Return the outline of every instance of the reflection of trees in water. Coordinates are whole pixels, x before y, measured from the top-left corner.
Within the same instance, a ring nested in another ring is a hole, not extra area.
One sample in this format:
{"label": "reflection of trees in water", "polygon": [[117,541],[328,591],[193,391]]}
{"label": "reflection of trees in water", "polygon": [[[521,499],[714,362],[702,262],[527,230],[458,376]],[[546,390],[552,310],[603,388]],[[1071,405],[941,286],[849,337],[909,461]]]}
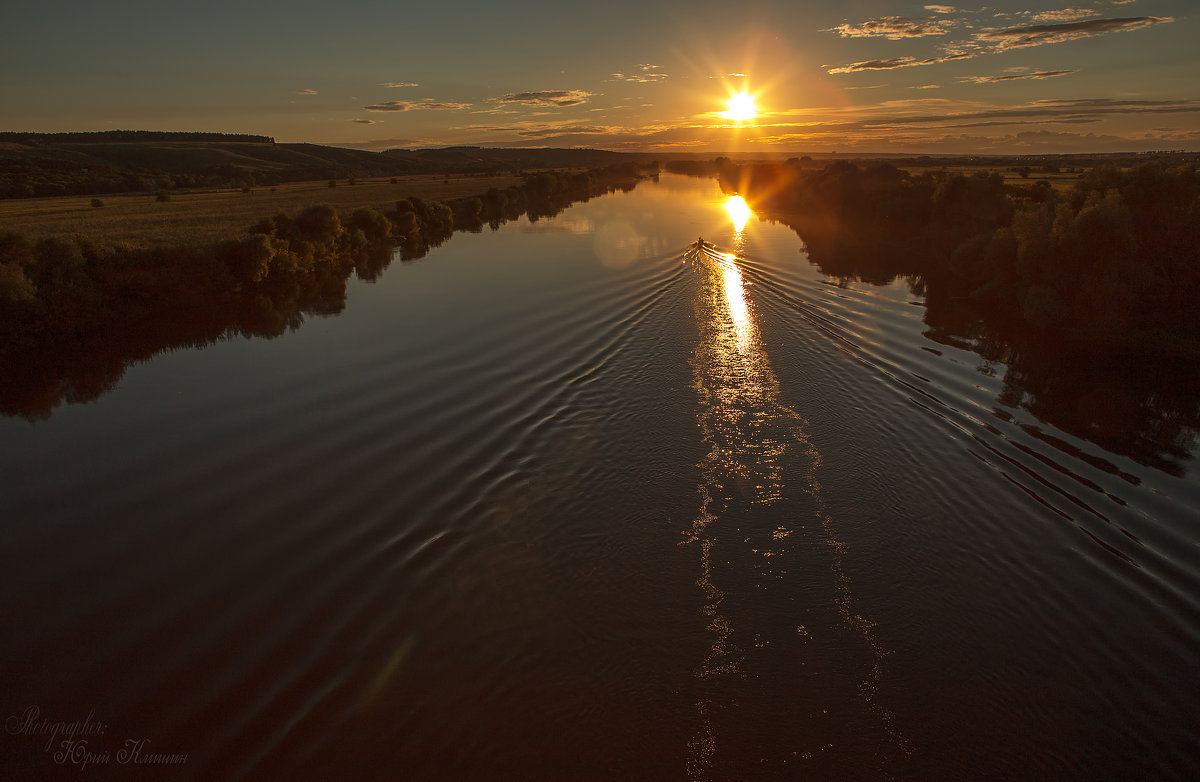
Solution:
{"label": "reflection of trees in water", "polygon": [[1100,167],[1081,178],[1072,192],[1059,195],[1046,184],[1007,186],[998,174],[912,176],[884,163],[860,168],[840,161],[815,172],[794,164],[735,165],[717,160],[722,185],[795,230],[806,243],[809,259],[826,275],[882,286],[904,277],[915,294],[926,297],[929,337],[973,350],[987,360],[1008,366],[1000,404],[1023,408],[1065,432],[1170,473],[1179,475],[1200,427],[1200,324],[1194,315],[1200,305],[1200,175],[1192,168],[1169,169],[1150,164],[1128,171]]}
{"label": "reflection of trees in water", "polygon": [[631,189],[644,172],[627,165],[580,174],[549,172],[532,177],[524,186],[443,204],[403,198],[388,215],[361,209],[343,220],[329,207],[310,207],[294,218],[283,215],[260,221],[249,238],[208,248],[95,247],[84,238],[48,240],[35,245],[14,234],[0,234],[0,415],[47,419],[57,405],[93,401],[115,387],[128,367],[166,350],[198,348],[236,337],[274,338],[299,328],[307,317],[336,315],[344,310],[350,275],[365,281],[377,281],[398,253],[403,262],[415,261],[459,230],[478,231],[527,215],[531,221],[555,215],[574,203],[617,188]]}
{"label": "reflection of trees in water", "polygon": [[[1013,313],[959,293],[942,275],[911,274],[887,268],[886,253],[849,251],[843,246],[827,256],[820,254],[825,247],[808,245],[809,258],[826,275],[883,286],[903,278],[912,293],[926,299],[925,323],[930,327],[925,336],[937,342],[977,353],[985,362],[1005,365],[1003,389],[997,401],[1002,407],[1023,408],[1063,432],[1096,443],[1108,451],[1178,476],[1200,429],[1200,365],[1186,358],[1131,350],[1129,345],[1100,344],[1083,334],[1035,328]],[[1031,431],[1032,435],[1088,461],[1096,461],[1043,432]],[[1120,471],[1109,462],[1094,465],[1115,474]]]}
{"label": "reflection of trees in water", "polygon": [[[1004,384],[998,401],[1002,407],[1023,408],[1063,432],[1096,443],[1108,451],[1178,476],[1200,429],[1200,365],[1186,358],[1131,350],[1130,346],[1098,343],[1081,334],[1035,328],[1011,312],[956,293],[943,276],[888,271],[884,253],[854,253],[841,248],[831,256],[820,256],[821,249],[808,245],[809,257],[825,275],[885,286],[902,277],[914,295],[926,298],[925,323],[930,327],[925,336],[937,342],[972,351],[986,362],[1005,365]],[[1107,462],[1095,466],[1115,474],[1120,471]],[[1051,443],[1061,450],[1072,451],[1068,444],[1058,441]],[[1049,442],[1053,437],[1038,431],[1030,433]]]}
{"label": "reflection of trees in water", "polygon": [[[968,301],[930,301],[925,320],[930,327],[925,335],[934,341],[974,351],[985,361],[1006,366],[999,402],[1001,407],[1022,408],[1061,431],[1096,444],[1110,452],[1178,476],[1200,429],[1200,368],[1193,362],[1106,350],[1085,342],[1074,342],[1065,336],[1057,339],[1018,321],[981,313]],[[1073,452],[1070,446],[1048,434],[1030,429],[1029,433],[1089,462],[1097,459]],[[1114,474],[1121,474],[1115,465],[1106,462],[1093,465]]]}
{"label": "reflection of trees in water", "polygon": [[1028,351],[1011,364],[1005,379],[1005,393],[1015,399],[1037,417],[1077,437],[1095,442],[1111,452],[1127,456],[1138,462],[1177,476],[1183,474],[1182,462],[1190,458],[1189,449],[1194,445],[1200,425],[1200,376],[1192,366],[1184,372],[1149,361],[1140,367],[1124,363],[1116,365],[1084,355],[1048,355],[1044,352]]}
{"label": "reflection of trees in water", "polygon": [[80,336],[57,336],[36,346],[0,358],[0,414],[45,420],[57,405],[93,401],[114,388],[129,367],[163,351],[203,347],[235,337],[277,337],[300,326],[307,315],[334,315],[345,307],[347,281],[355,266],[349,258],[331,260],[319,275],[285,284],[278,280],[253,292],[234,294],[196,306],[177,308],[164,306],[138,317],[114,322],[107,329]]}

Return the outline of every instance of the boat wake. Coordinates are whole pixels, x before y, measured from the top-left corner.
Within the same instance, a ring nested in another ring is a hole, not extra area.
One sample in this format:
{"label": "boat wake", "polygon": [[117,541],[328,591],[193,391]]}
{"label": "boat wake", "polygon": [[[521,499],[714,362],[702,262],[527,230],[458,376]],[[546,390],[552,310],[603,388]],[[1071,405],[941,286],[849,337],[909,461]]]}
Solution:
{"label": "boat wake", "polygon": [[[819,479],[823,459],[803,415],[781,401],[778,380],[765,352],[742,277],[738,257],[700,239],[681,255],[703,277],[695,308],[701,338],[692,358],[700,433],[709,450],[701,462],[700,507],[681,543],[699,547],[701,609],[712,644],[693,674],[703,686],[696,705],[699,725],[689,746],[688,769],[692,780],[719,777],[747,760],[721,757],[720,736],[754,724],[749,712],[779,711],[778,687],[794,686],[794,697],[781,700],[820,718],[847,710],[846,701],[859,700],[875,727],[867,734],[839,737],[834,730],[816,729],[810,737],[797,737],[800,746],[776,747],[776,763],[808,762],[812,771],[861,752],[864,741],[874,740],[876,759],[910,751],[891,715],[875,698],[887,652],[873,632],[874,624],[856,609],[851,580],[843,564],[850,549],[839,536]],[[858,665],[840,689],[808,680],[795,662],[817,655],[844,653]],[[754,746],[742,737],[729,746]],[[825,566],[812,568],[815,557]]]}

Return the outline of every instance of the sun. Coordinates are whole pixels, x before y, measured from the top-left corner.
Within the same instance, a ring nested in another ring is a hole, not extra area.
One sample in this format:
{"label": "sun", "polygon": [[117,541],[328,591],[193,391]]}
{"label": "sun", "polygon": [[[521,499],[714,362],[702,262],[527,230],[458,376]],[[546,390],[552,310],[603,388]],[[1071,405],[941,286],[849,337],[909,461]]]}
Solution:
{"label": "sun", "polygon": [[755,118],[759,114],[753,96],[744,91],[731,95],[727,103],[729,109],[719,115],[734,121],[741,122]]}

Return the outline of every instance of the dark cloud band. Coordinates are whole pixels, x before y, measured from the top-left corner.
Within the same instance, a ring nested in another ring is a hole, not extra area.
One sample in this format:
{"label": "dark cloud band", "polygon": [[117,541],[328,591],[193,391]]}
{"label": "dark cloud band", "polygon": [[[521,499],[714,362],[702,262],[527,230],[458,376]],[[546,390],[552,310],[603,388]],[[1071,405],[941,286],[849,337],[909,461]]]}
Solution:
{"label": "dark cloud band", "polygon": [[364,106],[364,110],[375,112],[402,112],[416,110],[457,110],[467,108],[472,104],[451,102],[441,102],[429,100],[415,101],[407,101],[396,100]]}
{"label": "dark cloud band", "polygon": [[550,91],[543,91],[512,93],[498,99],[501,103],[522,103],[536,105],[563,107],[575,106],[584,103],[591,97],[592,93],[582,90],[552,90]]}

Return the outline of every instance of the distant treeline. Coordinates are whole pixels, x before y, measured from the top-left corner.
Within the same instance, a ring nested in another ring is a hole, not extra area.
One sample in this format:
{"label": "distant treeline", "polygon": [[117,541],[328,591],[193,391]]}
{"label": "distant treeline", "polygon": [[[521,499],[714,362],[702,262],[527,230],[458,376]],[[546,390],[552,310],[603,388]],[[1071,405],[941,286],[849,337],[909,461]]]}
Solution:
{"label": "distant treeline", "polygon": [[119,379],[128,365],[167,348],[202,345],[239,335],[274,337],[299,326],[307,315],[332,315],[343,310],[349,276],[373,281],[390,264],[397,246],[404,261],[418,258],[458,230],[478,231],[527,214],[531,220],[556,214],[570,204],[616,188],[629,188],[658,170],[629,163],[581,173],[545,172],[529,176],[522,185],[446,202],[400,199],[391,210],[359,209],[343,216],[329,206],[312,206],[295,215],[281,214],[261,220],[242,238],[204,247],[151,247],[124,242],[98,244],[83,236],[47,238],[34,243],[20,234],[0,233],[0,414],[42,417],[62,401],[85,401],[101,395]]}
{"label": "distant treeline", "polygon": [[686,159],[670,160],[665,164],[664,169],[671,173],[700,177],[719,176],[721,169],[721,162],[728,160],[722,157],[715,160],[692,160]]}
{"label": "distant treeline", "polygon": [[795,229],[807,245],[810,259],[828,274],[883,283],[903,274],[919,282],[931,308],[955,305],[969,307],[977,316],[1014,322],[1081,346],[1200,357],[1200,200],[1200,176],[1193,165],[1170,168],[1150,162],[1128,171],[1102,166],[1083,175],[1069,192],[1060,193],[1044,181],[1007,186],[999,174],[951,175],[934,172],[915,177],[884,162],[864,168],[840,161],[812,171],[794,163],[741,166],[721,158],[711,163],[726,189],[742,194],[748,202]]}
{"label": "distant treeline", "polygon": [[109,130],[111,131],[47,133],[19,132],[0,132],[0,143],[7,142],[31,145],[42,143],[90,143],[113,142],[222,142],[276,143],[273,137],[258,135],[211,132],[177,132],[159,131]]}
{"label": "distant treeline", "polygon": [[[831,154],[809,155],[788,158],[786,163],[792,167],[819,169],[832,162],[852,163],[864,169],[881,163],[905,170],[981,171],[1006,171],[1027,178],[1033,174],[1079,174],[1098,167],[1135,168],[1147,163],[1170,167],[1200,165],[1200,154],[1181,151],[1157,151],[1136,153],[1054,154],[1035,154],[984,156],[975,155],[919,156],[889,156],[885,158],[868,155],[860,157]],[[715,176],[726,158],[708,159],[693,156],[670,159],[664,166],[667,171],[695,176]],[[753,165],[763,161],[741,161]]]}

